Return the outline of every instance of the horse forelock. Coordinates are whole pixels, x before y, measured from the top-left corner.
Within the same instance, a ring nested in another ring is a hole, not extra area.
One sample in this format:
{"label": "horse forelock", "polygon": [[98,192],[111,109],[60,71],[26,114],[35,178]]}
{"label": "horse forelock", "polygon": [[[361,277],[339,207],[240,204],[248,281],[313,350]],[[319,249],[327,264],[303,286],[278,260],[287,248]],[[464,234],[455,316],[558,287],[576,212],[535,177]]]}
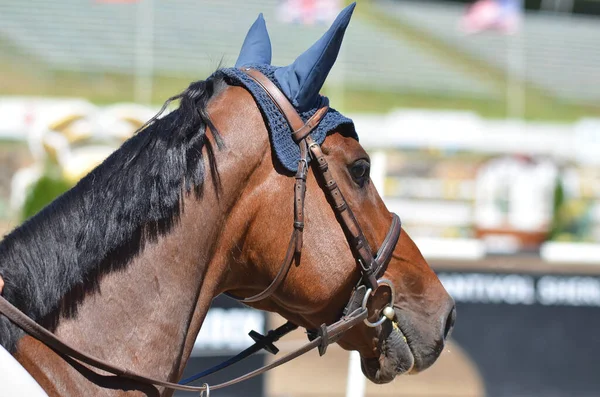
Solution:
{"label": "horse forelock", "polygon": [[[214,148],[205,133],[208,126],[218,147],[222,147],[222,141],[206,110],[209,102],[224,86],[222,75],[216,73],[206,80],[193,83],[182,93],[169,99],[161,111],[101,164],[71,189],[6,236],[0,243],[0,274],[5,279],[4,297],[36,321],[51,329],[55,327],[60,316],[73,316],[85,294],[98,290],[99,276],[123,268],[150,243],[167,233],[178,223],[182,210],[181,203],[184,194],[194,194],[198,199],[202,196],[206,171],[211,172],[213,182],[218,190],[218,176],[215,170]],[[0,317],[0,344],[13,352],[23,332],[5,318]],[[172,100],[180,100],[179,108],[159,119]],[[210,171],[204,168],[203,149],[207,151]]]}

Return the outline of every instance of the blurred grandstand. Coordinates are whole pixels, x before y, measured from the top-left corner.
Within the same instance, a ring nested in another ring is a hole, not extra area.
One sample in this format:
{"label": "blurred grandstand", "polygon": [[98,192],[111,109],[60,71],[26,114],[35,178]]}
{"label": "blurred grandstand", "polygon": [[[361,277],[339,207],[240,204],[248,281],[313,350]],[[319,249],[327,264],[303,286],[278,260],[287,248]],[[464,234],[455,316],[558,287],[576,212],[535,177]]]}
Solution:
{"label": "blurred grandstand", "polygon": [[[523,56],[510,51],[512,37],[490,34],[467,37],[457,28],[465,5],[452,3],[376,0],[360,2],[342,54],[326,89],[329,96],[338,96],[337,106],[354,111],[384,112],[398,106],[473,109],[487,116],[504,117],[510,97],[512,55],[522,58],[524,69],[516,83],[525,88],[526,105],[522,112],[528,117],[572,120],[587,114],[600,114],[598,84],[600,80],[600,52],[595,50],[594,39],[600,36],[600,26],[590,17],[566,17],[547,14],[529,15],[519,39],[523,44]],[[228,1],[194,0],[87,0],[33,1],[4,0],[0,4],[0,78],[3,94],[85,96],[97,103],[130,100],[158,103],[182,88],[190,81],[205,77],[221,64],[230,66],[236,58],[244,30],[260,11],[265,13],[274,47],[274,64],[287,64],[324,30],[322,25],[295,25],[293,34],[289,34],[290,26],[277,16],[279,0]]]}
{"label": "blurred grandstand", "polygon": [[[526,18],[522,28],[521,37],[523,53],[515,56],[522,57],[525,68],[525,83],[531,85],[550,96],[570,102],[596,104],[600,101],[600,92],[597,88],[600,84],[600,51],[598,51],[598,37],[600,37],[600,24],[597,17],[587,16],[571,16],[567,17],[563,14],[531,13]],[[386,0],[375,3],[381,12],[394,17],[402,24],[410,24],[464,55],[506,75],[511,65],[511,42],[515,37],[492,34],[486,34],[466,37],[457,27],[464,10],[464,6],[455,4],[420,2],[404,2]]]}
{"label": "blurred grandstand", "polygon": [[[0,4],[0,24],[4,38],[21,51],[55,70],[96,72],[135,73],[136,23],[141,2],[120,4],[74,0],[29,2],[26,7],[22,1],[8,0]],[[241,27],[248,26],[259,12],[263,12],[268,22],[274,49],[274,64],[287,64],[306,48],[306,44],[316,39],[322,34],[323,26],[295,26],[293,35],[289,33],[289,25],[280,22],[276,16],[278,0],[248,1],[203,1],[189,0],[161,1],[154,1],[154,71],[160,75],[185,75],[200,78],[214,70],[222,60],[225,65],[230,65],[236,59],[243,36]],[[371,87],[393,89],[414,89],[477,95],[493,95],[486,83],[475,81],[462,71],[439,67],[434,57],[409,42],[391,37],[376,26],[357,19],[350,30],[342,61],[337,67],[344,70],[344,78],[360,87]]]}

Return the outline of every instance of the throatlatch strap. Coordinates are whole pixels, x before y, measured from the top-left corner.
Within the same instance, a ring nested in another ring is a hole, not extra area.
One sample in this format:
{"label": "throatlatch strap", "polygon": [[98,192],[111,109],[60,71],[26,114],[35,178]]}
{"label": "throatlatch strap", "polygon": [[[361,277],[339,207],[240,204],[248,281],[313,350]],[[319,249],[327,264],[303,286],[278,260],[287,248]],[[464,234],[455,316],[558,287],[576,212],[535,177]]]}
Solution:
{"label": "throatlatch strap", "polygon": [[305,124],[284,95],[273,82],[257,70],[249,68],[241,69],[264,89],[282,113],[292,128],[293,134],[299,145],[301,154],[301,158],[298,164],[298,169],[295,177],[294,202],[294,229],[285,258],[276,276],[267,288],[258,294],[245,298],[237,298],[228,294],[244,303],[250,303],[263,300],[273,294],[285,279],[295,258],[300,254],[303,243],[304,215],[304,204],[306,189],[306,179],[308,171],[309,151],[305,139],[318,125],[327,112],[329,106],[321,107]]}

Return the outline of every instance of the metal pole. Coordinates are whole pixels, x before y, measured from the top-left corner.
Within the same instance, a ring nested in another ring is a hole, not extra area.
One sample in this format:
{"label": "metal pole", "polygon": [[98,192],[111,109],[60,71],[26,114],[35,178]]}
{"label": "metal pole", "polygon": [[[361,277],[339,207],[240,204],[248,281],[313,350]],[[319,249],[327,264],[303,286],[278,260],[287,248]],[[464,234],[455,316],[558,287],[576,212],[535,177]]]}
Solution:
{"label": "metal pole", "polygon": [[507,55],[508,59],[507,70],[507,91],[506,95],[507,107],[507,117],[513,119],[523,119],[525,115],[525,71],[526,65],[523,28],[524,20],[524,6],[522,0],[517,1],[520,18],[519,25],[514,33],[507,35]]}
{"label": "metal pole", "polygon": [[134,101],[141,104],[150,105],[152,100],[153,82],[153,71],[154,55],[153,51],[154,35],[154,4],[153,0],[140,0],[138,3],[138,8],[136,24],[136,45],[134,50],[135,54],[134,89]]}

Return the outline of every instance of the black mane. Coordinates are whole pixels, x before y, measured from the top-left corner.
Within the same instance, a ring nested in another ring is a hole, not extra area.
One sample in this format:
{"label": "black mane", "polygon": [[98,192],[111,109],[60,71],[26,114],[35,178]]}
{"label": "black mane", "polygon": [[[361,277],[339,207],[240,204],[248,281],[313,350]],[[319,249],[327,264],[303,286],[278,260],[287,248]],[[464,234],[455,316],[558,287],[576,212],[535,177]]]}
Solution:
{"label": "black mane", "polygon": [[[225,85],[223,74],[217,73],[207,80],[193,83],[182,93],[168,100],[161,111],[115,152],[74,187],[0,241],[0,274],[5,280],[4,297],[37,322],[52,329],[60,315],[73,316],[79,303],[87,291],[97,290],[99,275],[122,268],[150,242],[169,231],[180,219],[182,195],[187,191],[201,197],[205,172],[202,151],[206,147],[212,176],[218,190],[218,177],[214,163],[214,150],[206,136],[206,127],[210,128],[218,147],[222,145],[221,138],[208,116],[206,109],[209,99]],[[22,332],[2,315],[0,321],[0,344],[13,352]],[[163,117],[159,118],[170,102],[177,99],[181,101],[177,109]]]}

